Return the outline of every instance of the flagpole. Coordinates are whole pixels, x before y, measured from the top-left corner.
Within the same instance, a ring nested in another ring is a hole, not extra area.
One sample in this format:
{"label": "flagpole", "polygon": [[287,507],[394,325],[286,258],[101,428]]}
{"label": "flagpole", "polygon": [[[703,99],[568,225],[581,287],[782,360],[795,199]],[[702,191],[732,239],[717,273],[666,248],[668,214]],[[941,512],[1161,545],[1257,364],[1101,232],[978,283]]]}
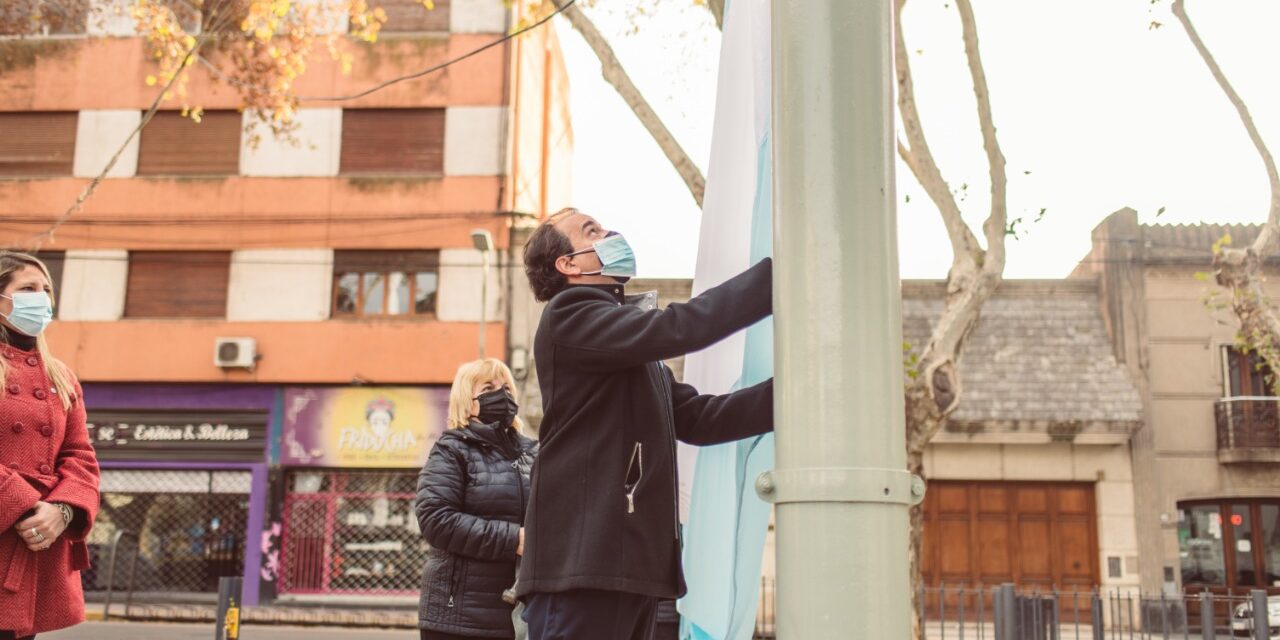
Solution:
{"label": "flagpole", "polygon": [[923,497],[923,484],[906,472],[900,294],[895,221],[892,35],[892,0],[774,0],[772,7],[776,394],[776,466],[757,480],[757,492],[777,506],[777,629],[780,640],[867,639],[903,640],[910,637],[910,588],[908,576],[908,507]]}

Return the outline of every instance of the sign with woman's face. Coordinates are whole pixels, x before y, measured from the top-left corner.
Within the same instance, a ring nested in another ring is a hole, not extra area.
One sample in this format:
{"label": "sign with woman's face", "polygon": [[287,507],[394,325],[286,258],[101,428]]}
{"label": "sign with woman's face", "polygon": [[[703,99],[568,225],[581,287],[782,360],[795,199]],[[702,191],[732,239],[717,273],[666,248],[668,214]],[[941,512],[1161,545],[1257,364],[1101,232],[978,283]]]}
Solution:
{"label": "sign with woman's face", "polygon": [[444,430],[449,391],[443,388],[379,387],[354,387],[338,389],[288,389],[285,393],[281,456],[281,464],[298,465],[375,468],[400,468],[421,466],[435,441]]}

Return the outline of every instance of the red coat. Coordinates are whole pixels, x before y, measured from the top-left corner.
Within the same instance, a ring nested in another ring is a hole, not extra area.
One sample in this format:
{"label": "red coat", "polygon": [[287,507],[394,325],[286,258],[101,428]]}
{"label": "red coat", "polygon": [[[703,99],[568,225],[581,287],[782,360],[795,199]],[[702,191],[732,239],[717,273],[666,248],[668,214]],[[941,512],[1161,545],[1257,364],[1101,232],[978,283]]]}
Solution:
{"label": "red coat", "polygon": [[[6,358],[7,377],[0,392],[0,630],[15,631],[18,637],[65,628],[84,621],[84,601],[79,571],[90,566],[86,540],[99,506],[99,468],[86,428],[86,415],[78,382],[72,410],[66,412],[38,353],[22,351],[6,344],[0,344],[0,357]],[[49,550],[30,552],[13,527],[39,501],[67,503],[80,513]]]}

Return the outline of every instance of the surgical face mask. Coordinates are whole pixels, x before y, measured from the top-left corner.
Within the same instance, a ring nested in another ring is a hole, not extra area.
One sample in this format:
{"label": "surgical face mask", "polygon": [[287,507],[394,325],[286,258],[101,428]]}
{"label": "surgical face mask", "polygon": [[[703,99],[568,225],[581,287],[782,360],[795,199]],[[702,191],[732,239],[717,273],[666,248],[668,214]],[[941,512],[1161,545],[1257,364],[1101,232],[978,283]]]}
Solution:
{"label": "surgical face mask", "polygon": [[581,275],[603,275],[612,277],[620,283],[627,283],[636,273],[636,261],[632,249],[624,237],[616,232],[609,232],[604,239],[593,243],[592,248],[578,251],[568,254],[569,257],[589,252],[595,252],[603,267],[599,271],[591,272],[585,272]]}
{"label": "surgical face mask", "polygon": [[0,296],[12,300],[12,311],[5,318],[14,329],[23,334],[30,337],[35,337],[41,334],[51,321],[53,316],[52,302],[48,294],[44,292],[17,292],[11,296],[0,294]]}
{"label": "surgical face mask", "polygon": [[497,423],[505,427],[510,427],[513,423],[518,411],[518,406],[509,389],[502,388],[480,394],[474,398],[479,404],[478,420],[485,424],[492,424]]}

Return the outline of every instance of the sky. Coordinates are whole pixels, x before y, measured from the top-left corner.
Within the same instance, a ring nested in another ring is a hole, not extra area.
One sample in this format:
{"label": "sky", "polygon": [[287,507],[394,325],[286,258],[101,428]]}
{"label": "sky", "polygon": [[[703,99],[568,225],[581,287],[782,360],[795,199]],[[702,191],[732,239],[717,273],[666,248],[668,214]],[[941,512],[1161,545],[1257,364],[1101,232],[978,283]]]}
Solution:
{"label": "sky", "polygon": [[[1261,222],[1266,218],[1269,190],[1263,165],[1232,108],[1169,10],[1169,0],[1154,4],[1149,0],[973,0],[996,125],[1007,162],[1010,217],[1032,222],[1044,208],[1044,216],[1008,243],[1007,278],[1064,278],[1090,249],[1090,231],[1109,214],[1126,206],[1137,210],[1142,223]],[[595,55],[564,18],[555,19],[570,77],[574,135],[574,205],[599,217],[605,225],[624,233],[636,250],[640,277],[693,277],[701,214],[682,180],[616,92],[603,80]],[[708,11],[689,0],[599,0],[586,10],[610,40],[628,72],[705,175],[710,148],[720,36]],[[947,0],[912,0],[903,19],[921,118],[932,150],[953,189],[963,191],[962,209],[978,235],[989,208],[989,180],[955,6]],[[1205,41],[1253,114],[1265,140],[1280,154],[1280,83],[1275,81],[1280,45],[1273,26],[1280,23],[1280,2],[1269,0],[1189,0],[1187,9]],[[897,167],[900,272],[903,278],[943,278],[950,265],[950,248],[938,212],[900,160]],[[641,5],[651,10],[635,19],[633,9]]]}

